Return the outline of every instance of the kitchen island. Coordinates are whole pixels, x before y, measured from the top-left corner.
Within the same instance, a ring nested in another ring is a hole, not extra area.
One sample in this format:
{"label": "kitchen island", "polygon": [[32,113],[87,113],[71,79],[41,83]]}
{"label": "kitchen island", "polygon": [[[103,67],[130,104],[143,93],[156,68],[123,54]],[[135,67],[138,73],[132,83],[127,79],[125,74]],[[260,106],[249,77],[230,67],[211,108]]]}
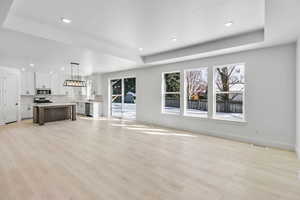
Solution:
{"label": "kitchen island", "polygon": [[44,125],[44,123],[49,122],[64,120],[72,120],[72,121],[76,120],[76,103],[45,103],[41,104],[38,103],[33,105],[33,121],[34,123],[38,123],[40,125]]}

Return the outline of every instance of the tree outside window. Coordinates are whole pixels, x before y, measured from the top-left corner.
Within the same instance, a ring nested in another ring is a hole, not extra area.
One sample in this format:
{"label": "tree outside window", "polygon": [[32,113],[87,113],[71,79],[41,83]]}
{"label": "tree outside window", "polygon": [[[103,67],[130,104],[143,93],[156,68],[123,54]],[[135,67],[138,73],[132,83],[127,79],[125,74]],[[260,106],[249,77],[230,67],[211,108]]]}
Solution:
{"label": "tree outside window", "polygon": [[173,72],[171,73],[164,73],[163,76],[163,85],[162,92],[163,104],[162,111],[166,113],[170,113],[179,114],[180,112],[180,73],[178,72]]}
{"label": "tree outside window", "polygon": [[245,81],[244,64],[234,64],[220,67],[216,67],[214,72],[215,82],[215,112],[214,114],[215,118],[219,118],[233,120],[244,120],[244,97]]}
{"label": "tree outside window", "polygon": [[186,91],[185,111],[185,115],[191,115],[198,116],[207,117],[208,107],[208,68],[201,68],[199,69],[187,70],[185,71]]}

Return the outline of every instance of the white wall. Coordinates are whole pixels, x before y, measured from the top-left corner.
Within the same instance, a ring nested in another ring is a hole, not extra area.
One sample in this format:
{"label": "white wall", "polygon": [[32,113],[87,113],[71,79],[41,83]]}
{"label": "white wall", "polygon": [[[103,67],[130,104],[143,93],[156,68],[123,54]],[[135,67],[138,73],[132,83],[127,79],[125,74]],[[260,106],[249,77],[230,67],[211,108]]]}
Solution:
{"label": "white wall", "polygon": [[296,151],[298,155],[299,160],[300,158],[300,37],[297,42],[297,58],[296,75]]}
{"label": "white wall", "polygon": [[[294,150],[295,146],[295,97],[295,77],[296,55],[296,44],[286,45],[243,52],[215,57],[152,67],[122,72],[105,74],[102,75],[102,90],[104,98],[104,116],[108,114],[108,78],[127,76],[136,76],[137,80],[137,120],[143,122],[156,124],[179,129],[188,130],[205,134],[240,140],[257,144],[277,147]],[[247,124],[242,124],[225,121],[220,121],[209,119],[202,119],[189,117],[161,114],[161,74],[168,71],[181,70],[195,68],[206,66],[210,67],[218,65],[237,63],[246,63],[246,112]]]}

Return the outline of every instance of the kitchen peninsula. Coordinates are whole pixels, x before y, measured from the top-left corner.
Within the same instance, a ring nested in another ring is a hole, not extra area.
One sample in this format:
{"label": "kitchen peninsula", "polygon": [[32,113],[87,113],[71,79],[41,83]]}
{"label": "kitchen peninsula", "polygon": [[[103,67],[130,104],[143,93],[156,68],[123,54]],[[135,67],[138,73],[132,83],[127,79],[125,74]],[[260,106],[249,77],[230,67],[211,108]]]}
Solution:
{"label": "kitchen peninsula", "polygon": [[76,103],[45,103],[43,104],[34,104],[33,107],[33,121],[34,123],[38,123],[40,125],[44,125],[44,123],[49,122],[64,120],[71,119],[72,121],[76,120]]}

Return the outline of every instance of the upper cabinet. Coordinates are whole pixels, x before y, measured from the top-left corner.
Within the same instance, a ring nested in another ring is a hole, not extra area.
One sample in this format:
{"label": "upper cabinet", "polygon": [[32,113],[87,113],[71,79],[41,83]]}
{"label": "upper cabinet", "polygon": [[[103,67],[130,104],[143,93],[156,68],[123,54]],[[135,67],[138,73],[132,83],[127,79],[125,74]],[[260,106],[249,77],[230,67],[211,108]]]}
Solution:
{"label": "upper cabinet", "polygon": [[35,94],[34,87],[34,73],[32,72],[22,72],[21,77],[21,95],[33,95]]}
{"label": "upper cabinet", "polygon": [[35,79],[34,77],[34,73],[32,72],[23,72],[22,75],[22,95],[34,95],[35,91],[34,86],[34,81],[36,81],[35,84],[36,84],[36,88],[41,89],[51,89],[51,94],[54,95],[78,96],[86,96],[87,92],[87,88],[66,87],[63,85],[65,80],[70,78],[66,74],[62,73],[54,73],[52,74],[39,72],[35,72]]}
{"label": "upper cabinet", "polygon": [[51,90],[53,95],[66,95],[65,87],[63,85],[65,78],[65,76],[61,74],[56,73],[52,75],[51,76]]}
{"label": "upper cabinet", "polygon": [[53,76],[48,73],[44,73],[36,72],[36,88],[47,89],[51,89],[51,77]]}
{"label": "upper cabinet", "polygon": [[67,87],[63,85],[65,80],[70,78],[65,74],[59,74],[58,76],[59,84],[56,86],[61,89],[59,89],[60,91],[60,95],[73,96],[73,88],[71,87]]}
{"label": "upper cabinet", "polygon": [[71,94],[70,89],[63,86],[64,82],[66,78],[65,74],[58,73],[54,73],[52,74],[46,73],[36,72],[36,87],[39,88],[44,88],[51,89],[52,96],[53,95],[69,95]]}
{"label": "upper cabinet", "polygon": [[88,87],[84,88],[84,92],[83,94],[87,96],[88,99],[93,99],[97,96],[102,94],[101,89],[102,91],[101,84],[101,80],[102,80],[100,75],[93,75],[85,77],[85,79],[87,82],[87,86]]}

